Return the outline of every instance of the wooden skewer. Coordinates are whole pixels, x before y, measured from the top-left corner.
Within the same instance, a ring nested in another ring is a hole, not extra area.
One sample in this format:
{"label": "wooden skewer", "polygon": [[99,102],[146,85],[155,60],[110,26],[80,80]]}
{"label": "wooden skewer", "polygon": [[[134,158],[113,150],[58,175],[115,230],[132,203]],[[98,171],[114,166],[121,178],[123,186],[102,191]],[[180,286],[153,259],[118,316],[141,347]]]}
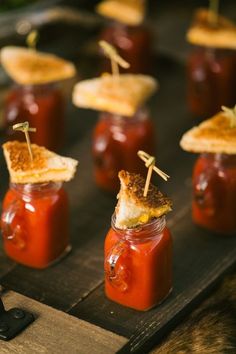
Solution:
{"label": "wooden skewer", "polygon": [[231,128],[234,128],[236,125],[236,105],[232,108],[230,108],[225,106],[221,106],[222,111],[230,118],[230,124]]}
{"label": "wooden skewer", "polygon": [[27,35],[26,42],[29,48],[34,49],[32,50],[36,50],[36,46],[39,38],[39,34],[37,30],[34,30],[32,31]]}
{"label": "wooden skewer", "polygon": [[162,171],[157,167],[155,165],[155,157],[152,156],[141,150],[137,153],[141,160],[145,161],[145,165],[148,169],[144,190],[144,197],[148,196],[147,195],[150,183],[153,170],[159,175],[166,181],[171,177]]}
{"label": "wooden skewer", "polygon": [[155,164],[155,158],[153,158],[153,159],[150,165],[149,165],[146,179],[144,191],[144,197],[148,196],[147,195],[150,183],[153,170],[153,168]]}
{"label": "wooden skewer", "polygon": [[18,131],[22,131],[25,135],[27,144],[30,157],[31,161],[33,161],[33,155],[31,145],[29,134],[29,132],[36,132],[36,128],[31,128],[30,129],[29,124],[26,120],[26,122],[18,123],[12,126],[13,130]]}
{"label": "wooden skewer", "polygon": [[212,26],[216,26],[218,20],[219,6],[219,0],[209,0],[209,16],[208,18],[209,22]]}
{"label": "wooden skewer", "polygon": [[104,51],[105,55],[110,58],[111,62],[112,71],[112,75],[115,77],[119,76],[119,66],[126,69],[130,67],[130,64],[126,61],[119,55],[117,51],[112,45],[107,42],[103,40],[98,42],[100,46]]}
{"label": "wooden skewer", "polygon": [[[145,166],[148,167],[147,165],[148,159],[150,159],[151,156],[145,152],[143,151],[138,151],[138,156],[145,162]],[[153,166],[153,170],[158,174],[166,181],[171,177],[157,167],[155,166]]]}
{"label": "wooden skewer", "polygon": [[115,60],[113,59],[111,59],[112,74],[114,76],[119,76],[119,66]]}

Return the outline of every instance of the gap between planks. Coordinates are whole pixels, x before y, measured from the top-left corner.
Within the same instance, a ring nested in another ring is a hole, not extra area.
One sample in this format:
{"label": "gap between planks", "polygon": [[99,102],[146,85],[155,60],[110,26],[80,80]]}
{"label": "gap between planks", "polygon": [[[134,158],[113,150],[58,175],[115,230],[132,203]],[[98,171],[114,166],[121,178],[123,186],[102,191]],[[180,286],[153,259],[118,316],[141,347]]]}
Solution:
{"label": "gap between planks", "polygon": [[73,308],[74,308],[81,302],[83,301],[99,288],[104,282],[104,279],[102,280],[93,288],[85,294],[77,301],[68,308],[66,310],[67,313],[71,313],[69,312],[73,310]]}

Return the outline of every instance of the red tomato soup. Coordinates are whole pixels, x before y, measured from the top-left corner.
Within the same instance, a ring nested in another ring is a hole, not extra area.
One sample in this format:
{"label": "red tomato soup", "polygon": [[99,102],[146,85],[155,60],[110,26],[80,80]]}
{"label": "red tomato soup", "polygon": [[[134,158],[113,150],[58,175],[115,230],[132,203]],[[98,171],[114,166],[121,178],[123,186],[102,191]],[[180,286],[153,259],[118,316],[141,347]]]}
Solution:
{"label": "red tomato soup", "polygon": [[161,217],[147,224],[131,229],[124,230],[116,229],[113,222],[111,228],[106,237],[105,244],[105,293],[108,298],[125,306],[144,311],[149,309],[163,301],[170,292],[172,288],[172,242],[170,233],[166,226],[165,217]]}
{"label": "red tomato soup", "polygon": [[59,89],[54,84],[49,85],[21,86],[16,86],[11,90],[6,98],[4,112],[4,120],[7,134],[9,139],[22,141],[25,139],[23,134],[20,132],[14,132],[12,129],[12,125],[22,122],[27,121],[29,122],[30,126],[36,128],[36,132],[31,134],[31,140],[32,142],[45,147],[54,151],[61,147],[65,135],[64,128],[64,123],[65,105],[63,96]]}
{"label": "red tomato soup", "polygon": [[187,95],[189,108],[193,115],[200,119],[206,118],[220,111],[222,104],[230,107],[235,105],[236,99],[236,51],[200,47],[196,47],[190,55],[187,64]]}
{"label": "red tomato soup", "polygon": [[236,155],[212,154],[201,154],[195,165],[193,173],[193,194],[192,211],[193,219],[195,223],[210,230],[224,234],[231,234],[236,232]]}
{"label": "red tomato soup", "polygon": [[44,268],[61,256],[66,252],[70,250],[69,242],[68,223],[68,201],[67,196],[60,183],[43,183],[41,184],[11,184],[3,203],[3,210],[1,220],[2,233],[5,252],[11,258],[15,261],[34,268]]}
{"label": "red tomato soup", "polygon": [[152,122],[149,118],[148,114],[146,110],[141,110],[132,117],[127,117],[106,113],[102,113],[93,133],[93,148],[94,169],[95,179],[98,186],[106,190],[113,192],[118,192],[120,185],[118,177],[118,172],[123,169],[132,172],[139,173],[146,177],[146,169],[142,161],[138,158],[137,153],[138,150],[143,150],[152,155],[153,155],[155,150],[154,127]]}
{"label": "red tomato soup", "polygon": [[[104,29],[102,33],[100,39],[106,41],[115,47],[118,51],[122,58],[126,60],[130,64],[130,68],[123,71],[121,67],[121,72],[142,73],[150,73],[151,69],[151,37],[150,33],[146,27],[142,26],[129,26],[119,23],[114,22]],[[104,58],[102,69],[103,71],[110,72],[111,68],[110,60]]]}

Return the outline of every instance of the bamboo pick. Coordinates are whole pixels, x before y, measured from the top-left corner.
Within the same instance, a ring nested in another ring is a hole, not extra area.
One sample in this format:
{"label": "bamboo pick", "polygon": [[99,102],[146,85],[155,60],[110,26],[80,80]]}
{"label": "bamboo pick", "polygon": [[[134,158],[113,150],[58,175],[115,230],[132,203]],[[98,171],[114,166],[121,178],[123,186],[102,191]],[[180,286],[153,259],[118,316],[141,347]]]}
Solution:
{"label": "bamboo pick", "polygon": [[36,50],[36,46],[38,42],[39,38],[39,34],[37,30],[34,30],[32,31],[28,34],[26,38],[26,42],[29,48],[31,49]]}
{"label": "bamboo pick", "polygon": [[152,175],[154,164],[155,166],[155,158],[153,158],[151,162],[149,164],[148,171],[145,184],[144,192],[143,196],[144,194],[144,197],[146,197],[148,192],[149,187]]}
{"label": "bamboo pick", "polygon": [[30,157],[31,161],[33,161],[33,155],[31,145],[29,134],[29,132],[36,132],[36,128],[31,128],[30,129],[29,124],[26,120],[26,122],[18,123],[12,126],[13,130],[18,131],[22,131],[25,135],[27,144]]}
{"label": "bamboo pick", "polygon": [[222,111],[224,112],[226,116],[230,119],[230,127],[233,128],[236,126],[236,105],[232,108],[230,108],[225,106],[221,106]]}
{"label": "bamboo pick", "polygon": [[119,76],[119,66],[126,69],[130,67],[130,64],[126,61],[119,55],[117,51],[112,45],[107,42],[103,40],[98,42],[100,46],[103,50],[106,56],[111,60],[111,65],[113,78]]}
{"label": "bamboo pick", "polygon": [[117,63],[114,59],[111,59],[111,63],[112,73],[113,76],[119,76],[119,67]]}
{"label": "bamboo pick", "polygon": [[209,0],[209,14],[208,18],[209,22],[212,26],[216,26],[217,25],[219,9],[219,0]]}
{"label": "bamboo pick", "polygon": [[144,192],[143,196],[146,197],[147,195],[150,183],[153,170],[159,175],[166,181],[171,177],[157,167],[155,165],[155,157],[150,155],[145,152],[140,150],[138,153],[137,153],[141,160],[145,162],[145,165],[148,169],[144,190]]}

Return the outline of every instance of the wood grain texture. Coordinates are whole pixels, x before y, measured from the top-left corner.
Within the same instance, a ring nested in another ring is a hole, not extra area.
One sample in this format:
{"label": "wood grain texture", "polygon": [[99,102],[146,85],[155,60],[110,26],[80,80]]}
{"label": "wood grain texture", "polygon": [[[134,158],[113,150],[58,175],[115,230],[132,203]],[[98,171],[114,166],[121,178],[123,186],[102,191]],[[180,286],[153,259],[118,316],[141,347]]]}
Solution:
{"label": "wood grain texture", "polygon": [[[166,184],[158,179],[154,178],[161,190],[169,194],[174,202],[174,210],[168,217],[168,222],[174,237],[174,290],[171,296],[160,306],[146,313],[142,313],[124,308],[107,300],[103,292],[103,241],[110,223],[110,219],[116,200],[114,196],[110,196],[99,191],[94,185],[92,171],[92,161],[90,155],[90,145],[91,129],[79,141],[73,143],[68,149],[72,157],[79,158],[81,168],[73,181],[66,186],[71,202],[71,234],[73,250],[61,263],[42,271],[34,270],[18,265],[1,279],[3,286],[17,291],[63,311],[68,311],[75,316],[127,337],[131,339],[124,350],[135,351],[146,349],[167,332],[188,312],[196,305],[196,298],[200,302],[202,293],[214,282],[217,277],[235,261],[236,257],[235,250],[236,240],[218,238],[217,244],[211,234],[197,228],[192,224],[190,212],[191,172],[194,156],[182,152],[178,146],[179,139],[184,130],[191,124],[183,104],[178,104],[183,98],[183,67],[165,59],[162,67],[165,74],[168,70],[169,75],[165,77],[160,94],[160,102],[157,107],[155,99],[152,103],[154,117],[159,119],[155,129],[159,139],[158,162],[161,168],[171,175],[171,180]],[[174,105],[166,105],[165,99],[171,95]]]}
{"label": "wood grain texture", "polygon": [[175,224],[171,226],[175,245],[174,254],[174,291],[164,303],[150,311],[143,313],[122,307],[112,302],[105,298],[102,286],[97,289],[88,297],[82,302],[75,306],[70,313],[109,329],[124,336],[131,336],[130,343],[130,348],[136,350],[141,344],[145,344],[146,339],[154,336],[157,341],[157,332],[159,332],[159,340],[167,330],[169,330],[200,302],[206,294],[216,282],[224,270],[228,269],[233,266],[236,260],[236,239],[229,238],[225,239],[218,237],[216,242],[214,236],[192,225],[191,217],[189,208],[188,206],[180,217],[176,213]]}
{"label": "wood grain texture", "polygon": [[62,312],[54,309],[14,292],[11,291],[4,294],[3,299],[6,309],[14,307],[21,307],[33,313],[36,318],[35,322],[15,338],[8,342],[1,341],[0,346],[0,350],[1,354],[62,354],[68,353],[73,354],[111,354],[116,352],[126,341],[126,339],[81,320],[77,319]]}
{"label": "wood grain texture", "polygon": [[0,278],[9,272],[14,269],[15,265],[16,265],[15,262],[11,261],[5,254],[2,248],[0,246]]}
{"label": "wood grain texture", "polygon": [[[174,291],[167,301],[160,306],[146,313],[142,313],[122,307],[107,300],[103,293],[103,243],[116,201],[115,197],[104,194],[97,189],[93,181],[92,162],[90,154],[92,129],[97,113],[70,107],[67,141],[65,153],[80,160],[77,177],[65,186],[71,199],[71,235],[73,250],[62,262],[44,271],[33,270],[18,265],[12,269],[7,266],[0,276],[4,275],[1,280],[3,285],[61,310],[68,311],[75,316],[130,338],[129,342],[122,350],[142,353],[159,340],[179,322],[201,299],[220,275],[235,262],[235,240],[218,238],[197,228],[192,224],[190,212],[191,176],[192,166],[195,156],[182,152],[178,145],[181,135],[193,124],[185,103],[185,67],[175,59],[180,46],[172,52],[173,60],[169,59],[166,55],[155,62],[157,70],[156,75],[160,82],[161,89],[151,100],[152,117],[155,124],[155,132],[158,138],[157,160],[159,167],[172,176],[167,185],[154,176],[153,181],[174,200],[174,211],[168,216],[168,222],[174,237]],[[3,171],[1,178],[0,193],[2,197],[7,181],[7,173]],[[6,257],[0,254],[0,264],[7,262]],[[179,43],[173,30],[172,42]],[[165,28],[169,37],[170,27]],[[112,337],[110,345],[113,351],[113,342]],[[58,347],[62,344],[59,339]],[[164,15],[163,26],[166,21]],[[3,166],[1,158],[0,165]]]}
{"label": "wood grain texture", "polygon": [[[74,180],[64,186],[69,194],[70,204],[71,238],[72,252],[61,262],[44,270],[37,270],[18,265],[1,278],[1,284],[8,288],[12,289],[37,300],[62,310],[67,311],[75,304],[80,301],[85,297],[103,281],[103,249],[104,233],[110,222],[110,210],[114,210],[114,198],[109,195],[105,195],[94,186],[92,171],[92,163],[89,151],[90,142],[88,133],[79,143],[73,145],[69,152],[71,156],[77,158],[81,154],[80,164],[87,167],[78,171]],[[1,263],[5,265],[8,260],[5,256]]]}
{"label": "wood grain texture", "polygon": [[[98,287],[103,281],[103,244],[106,233],[110,225],[110,221],[116,202],[115,195],[111,196],[98,190],[94,183],[91,154],[91,143],[92,127],[96,114],[90,111],[82,110],[76,110],[70,106],[70,121],[75,120],[75,124],[69,133],[71,139],[65,150],[65,154],[79,160],[78,172],[73,180],[65,185],[71,204],[71,226],[72,252],[60,263],[48,269],[41,271],[31,269],[18,265],[1,279],[1,283],[6,287],[16,291],[59,309],[67,311],[86,297]],[[173,123],[173,110],[168,111],[163,101],[168,91],[175,97],[177,103],[183,94],[183,67],[177,65],[172,61],[160,59],[160,65],[163,69],[163,73],[168,69],[170,75],[162,84],[162,91],[157,95],[161,96],[160,105],[156,105],[156,96],[152,99],[153,117],[155,124],[156,135],[159,136],[159,147],[158,160],[162,168],[171,174],[175,174],[176,165],[166,168],[168,159],[178,160],[179,151],[176,147],[180,136],[185,126],[189,126],[190,122],[182,106],[175,110],[175,118]],[[174,196],[176,185],[173,180],[167,185],[154,177],[164,192],[170,191],[170,196]],[[6,171],[0,189],[1,196],[3,196],[7,186],[8,175]],[[175,85],[171,85],[171,78],[175,74],[177,78]],[[168,132],[171,143],[166,144],[165,136]],[[169,131],[170,122],[175,127],[175,131]],[[178,182],[182,183],[182,171],[180,170]],[[1,154],[0,164],[4,165]],[[6,263],[4,258],[1,263]],[[182,122],[181,127],[178,120]],[[156,124],[159,119],[159,126]]]}

